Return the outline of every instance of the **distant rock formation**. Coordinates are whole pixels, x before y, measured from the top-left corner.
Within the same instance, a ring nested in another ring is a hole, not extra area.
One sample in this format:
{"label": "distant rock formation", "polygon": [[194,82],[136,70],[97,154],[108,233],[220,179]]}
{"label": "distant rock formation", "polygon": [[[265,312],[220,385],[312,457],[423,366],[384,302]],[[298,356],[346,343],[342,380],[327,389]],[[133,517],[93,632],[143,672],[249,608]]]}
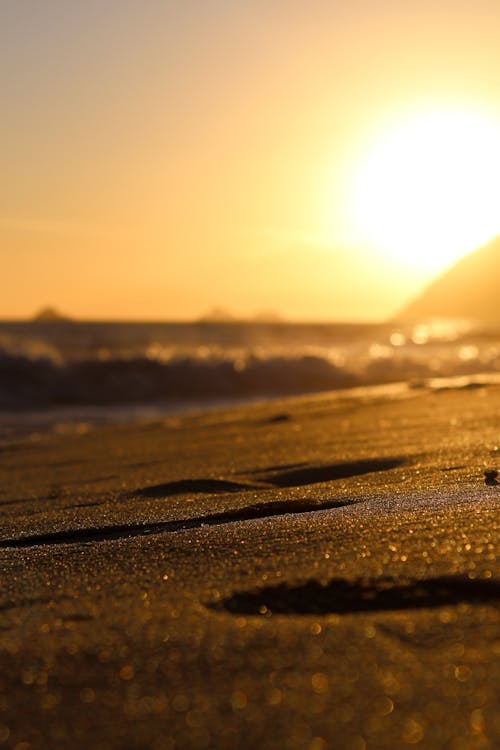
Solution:
{"label": "distant rock formation", "polygon": [[69,322],[71,319],[67,316],[61,313],[53,307],[49,306],[43,308],[32,317],[33,322]]}
{"label": "distant rock formation", "polygon": [[440,318],[468,319],[480,322],[500,322],[500,235],[482,247],[466,255],[429,285],[420,296],[413,301],[396,316],[398,321],[413,321]]}
{"label": "distant rock formation", "polygon": [[221,323],[222,322],[231,322],[235,320],[235,318],[230,312],[223,308],[218,307],[214,307],[207,312],[198,319],[199,322]]}

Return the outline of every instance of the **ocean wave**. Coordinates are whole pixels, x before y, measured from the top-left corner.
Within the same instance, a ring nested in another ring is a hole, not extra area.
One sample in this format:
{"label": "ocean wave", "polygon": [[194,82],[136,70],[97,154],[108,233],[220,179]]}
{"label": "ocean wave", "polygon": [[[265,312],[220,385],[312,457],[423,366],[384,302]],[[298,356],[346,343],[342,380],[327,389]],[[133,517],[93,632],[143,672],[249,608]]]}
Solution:
{"label": "ocean wave", "polygon": [[422,356],[423,352],[407,352],[380,348],[345,360],[318,354],[256,356],[251,353],[246,356],[175,356],[169,359],[157,359],[147,356],[93,358],[63,361],[46,356],[33,357],[0,349],[0,409],[29,409],[68,405],[142,404],[164,401],[233,399],[256,396],[280,396],[402,381],[419,381],[432,378],[500,371],[500,358],[497,353],[487,359],[476,350],[463,353],[463,349],[443,350],[430,356]]}
{"label": "ocean wave", "polygon": [[34,358],[0,352],[0,408],[8,409],[31,408],[70,404],[108,404],[201,398],[239,397],[243,396],[292,394],[356,385],[356,377],[322,358],[310,356],[290,358],[249,359],[243,366],[240,360],[218,359],[174,358],[166,362],[145,357],[94,359],[61,363],[46,357]]}

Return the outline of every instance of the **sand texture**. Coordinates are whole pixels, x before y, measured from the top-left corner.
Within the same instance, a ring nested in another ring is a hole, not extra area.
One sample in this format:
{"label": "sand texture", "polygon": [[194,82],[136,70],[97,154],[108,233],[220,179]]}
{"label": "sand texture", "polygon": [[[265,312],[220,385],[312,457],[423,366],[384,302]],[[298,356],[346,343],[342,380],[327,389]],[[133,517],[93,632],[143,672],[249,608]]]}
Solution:
{"label": "sand texture", "polygon": [[369,748],[490,749],[500,748],[500,582],[499,571],[500,487],[493,478],[485,482],[484,470],[500,468],[500,388],[487,387],[433,391],[423,388],[392,394],[387,390],[286,400],[129,426],[83,429],[4,442],[0,448],[1,557],[0,642],[0,747],[28,750],[203,749],[365,750]]}

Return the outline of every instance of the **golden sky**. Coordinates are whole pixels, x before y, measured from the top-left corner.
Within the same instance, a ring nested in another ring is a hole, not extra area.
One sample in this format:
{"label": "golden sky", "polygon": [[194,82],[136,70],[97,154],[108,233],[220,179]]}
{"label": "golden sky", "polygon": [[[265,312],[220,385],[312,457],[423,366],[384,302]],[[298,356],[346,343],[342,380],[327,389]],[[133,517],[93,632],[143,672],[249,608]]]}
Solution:
{"label": "golden sky", "polygon": [[[353,181],[371,147],[400,121],[438,110],[478,113],[495,128],[500,112],[500,9],[497,0],[391,0],[91,0],[4,0],[0,5],[0,92],[2,97],[0,234],[2,287],[0,317],[25,317],[49,303],[76,317],[116,319],[187,319],[218,305],[243,316],[271,308],[292,319],[380,319],[392,314],[446,263],[433,251],[425,263],[387,247],[353,220]],[[385,172],[399,175],[392,162],[378,166],[382,188]],[[484,234],[498,229],[484,219]]]}

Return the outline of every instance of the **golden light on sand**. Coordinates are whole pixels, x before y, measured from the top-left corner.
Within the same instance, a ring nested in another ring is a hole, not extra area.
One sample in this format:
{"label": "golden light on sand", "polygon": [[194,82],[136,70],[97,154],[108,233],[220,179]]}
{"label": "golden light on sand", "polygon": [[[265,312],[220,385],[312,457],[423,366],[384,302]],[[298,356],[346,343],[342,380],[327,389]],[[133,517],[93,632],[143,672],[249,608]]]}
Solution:
{"label": "golden light on sand", "polygon": [[380,137],[362,161],[354,182],[353,199],[354,219],[365,239],[386,253],[410,265],[439,270],[500,232],[500,123],[478,112],[450,108],[425,112],[400,122]]}

